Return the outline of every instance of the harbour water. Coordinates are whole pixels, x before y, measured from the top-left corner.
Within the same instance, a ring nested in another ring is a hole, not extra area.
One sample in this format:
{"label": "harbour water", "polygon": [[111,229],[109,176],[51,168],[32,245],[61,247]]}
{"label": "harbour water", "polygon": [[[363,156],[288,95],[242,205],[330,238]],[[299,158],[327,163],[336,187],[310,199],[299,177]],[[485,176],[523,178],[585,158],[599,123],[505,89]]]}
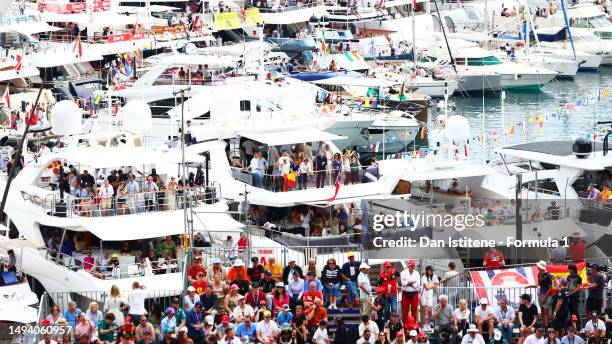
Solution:
{"label": "harbour water", "polygon": [[[607,86],[612,86],[612,67],[601,67],[597,73],[578,73],[574,80],[554,80],[543,87],[542,91],[538,93],[507,92],[504,104],[504,114],[502,119],[502,109],[501,94],[484,96],[484,131],[488,140],[493,140],[492,133],[496,132],[498,136],[496,142],[501,145],[502,122],[509,131],[510,125],[515,124],[515,133],[508,135],[508,143],[519,143],[529,141],[538,141],[554,139],[570,139],[580,136],[586,136],[593,137],[594,122],[611,120],[610,107],[612,103],[612,97],[605,97],[602,90]],[[470,121],[472,133],[474,137],[482,135],[483,97],[478,95],[466,96],[455,96],[456,113],[467,117]],[[566,113],[565,104],[594,94],[601,90],[600,98],[589,101],[588,105],[576,106],[575,111]],[[469,150],[479,155],[481,147],[478,142],[472,142]],[[536,116],[548,116],[548,120],[544,120],[541,127]],[[526,136],[522,132],[519,123],[526,122]],[[598,135],[600,138],[604,129],[610,126],[598,126]],[[487,145],[486,156],[491,156],[491,145]],[[557,112],[561,108],[560,116],[551,116],[550,114]],[[534,119],[530,124],[530,118]]]}

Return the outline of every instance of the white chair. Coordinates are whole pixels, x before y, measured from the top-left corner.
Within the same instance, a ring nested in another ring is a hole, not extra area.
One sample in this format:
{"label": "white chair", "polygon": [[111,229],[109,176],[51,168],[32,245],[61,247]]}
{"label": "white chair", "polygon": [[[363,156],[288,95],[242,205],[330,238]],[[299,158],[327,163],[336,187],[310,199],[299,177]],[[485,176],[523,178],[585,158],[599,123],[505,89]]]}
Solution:
{"label": "white chair", "polygon": [[144,276],[151,276],[153,275],[153,271],[150,259],[147,256],[145,259],[145,263],[144,270],[143,272]]}
{"label": "white chair", "polygon": [[121,277],[121,269],[118,267],[114,267],[112,270],[111,274],[111,278],[113,279],[117,279]]}
{"label": "white chair", "polygon": [[119,264],[121,267],[128,266],[135,263],[135,256],[119,256],[118,261],[119,259]]}
{"label": "white chair", "polygon": [[139,276],[140,272],[139,271],[139,265],[137,264],[131,264],[127,266],[127,273],[128,277],[134,277]]}

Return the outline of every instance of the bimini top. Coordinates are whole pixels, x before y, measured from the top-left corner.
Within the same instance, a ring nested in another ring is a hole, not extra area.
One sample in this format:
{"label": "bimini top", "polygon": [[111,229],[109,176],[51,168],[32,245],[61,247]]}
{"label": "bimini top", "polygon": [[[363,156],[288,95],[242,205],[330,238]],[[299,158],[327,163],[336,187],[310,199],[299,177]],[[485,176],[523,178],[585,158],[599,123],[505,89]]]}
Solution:
{"label": "bimini top", "polygon": [[271,146],[292,144],[308,142],[345,140],[347,137],[333,134],[314,128],[305,128],[301,129],[270,132],[240,132],[240,135],[258,142]]}
{"label": "bimini top", "polygon": [[584,159],[578,159],[572,151],[573,141],[569,140],[554,140],[552,141],[544,141],[527,143],[507,146],[496,149],[496,152],[502,155],[515,157],[520,159],[540,162],[583,170],[602,170],[608,167],[612,166],[612,152],[606,156],[603,155],[602,143],[596,143],[592,154]]}

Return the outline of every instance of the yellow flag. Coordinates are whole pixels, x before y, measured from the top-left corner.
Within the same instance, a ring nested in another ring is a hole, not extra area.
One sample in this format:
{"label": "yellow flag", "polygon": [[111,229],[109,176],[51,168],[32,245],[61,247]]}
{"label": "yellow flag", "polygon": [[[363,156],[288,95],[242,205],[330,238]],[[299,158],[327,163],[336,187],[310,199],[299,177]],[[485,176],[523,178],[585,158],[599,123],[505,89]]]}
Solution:
{"label": "yellow flag", "polygon": [[603,91],[603,93],[604,97],[608,97],[609,93],[609,91],[608,87],[605,87]]}

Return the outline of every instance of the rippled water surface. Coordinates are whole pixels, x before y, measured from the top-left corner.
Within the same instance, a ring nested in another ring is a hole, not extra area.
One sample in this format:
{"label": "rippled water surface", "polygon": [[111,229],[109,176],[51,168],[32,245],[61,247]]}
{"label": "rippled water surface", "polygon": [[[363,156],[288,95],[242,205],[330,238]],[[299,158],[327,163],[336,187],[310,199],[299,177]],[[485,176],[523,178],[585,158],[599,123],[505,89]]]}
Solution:
{"label": "rippled water surface", "polygon": [[[607,120],[612,122],[612,67],[601,67],[597,73],[577,73],[575,80],[554,80],[548,84],[538,93],[528,93],[506,92],[504,118],[506,129],[525,120],[526,126],[526,135],[523,135],[518,124],[515,129],[515,134],[508,136],[508,143],[518,143],[528,141],[537,141],[566,138],[570,139],[581,135],[593,137],[594,122]],[[483,102],[483,96],[462,97],[458,95],[454,100],[456,107],[456,112],[465,116],[470,120],[471,129],[474,136],[482,136]],[[488,137],[487,147],[494,143],[491,136],[494,131],[501,134],[502,128],[501,94],[484,96],[484,131]],[[566,113],[564,109],[566,103],[584,98],[598,91],[602,91],[605,86],[611,87],[610,96],[605,97],[601,94],[600,100],[590,100],[588,105],[576,107],[575,112]],[[480,146],[474,142],[470,144],[470,151],[480,151]],[[541,128],[536,116],[547,116],[548,120],[544,121]],[[603,129],[611,127],[599,125],[598,129],[600,141]],[[562,110],[561,115],[556,118],[550,115],[556,112],[560,107]],[[497,145],[503,141],[498,136]],[[528,122],[531,117],[534,123]]]}

